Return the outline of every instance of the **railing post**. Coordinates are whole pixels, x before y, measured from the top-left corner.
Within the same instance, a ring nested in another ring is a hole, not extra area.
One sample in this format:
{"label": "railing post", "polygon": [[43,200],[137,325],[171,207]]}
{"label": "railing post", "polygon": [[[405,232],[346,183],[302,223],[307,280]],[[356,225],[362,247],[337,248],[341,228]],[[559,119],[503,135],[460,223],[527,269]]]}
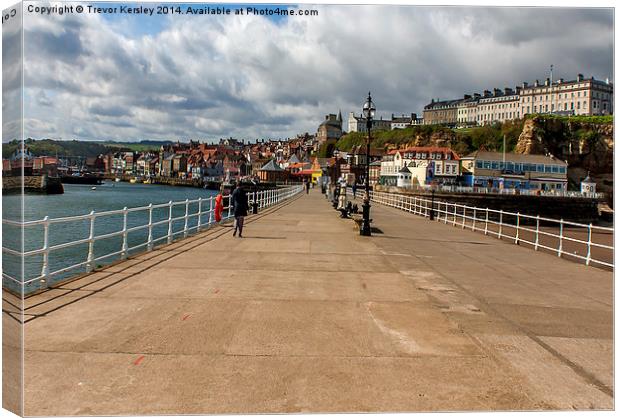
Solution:
{"label": "railing post", "polygon": [[94,225],[95,221],[94,210],[91,210],[90,214],[90,221],[89,242],[89,246],[87,260],[87,271],[90,272],[94,269],[92,265],[94,258]]}
{"label": "railing post", "polygon": [[516,232],[515,239],[515,244],[519,244],[519,240],[520,224],[520,214],[521,213],[517,212]]}
{"label": "railing post", "polygon": [[202,199],[203,198],[199,197],[198,202],[198,211],[197,228],[197,232],[199,232],[201,228],[201,224],[202,206]]}
{"label": "railing post", "polygon": [[213,197],[212,195],[209,199],[210,204],[209,205],[209,212],[208,225],[210,226],[213,220]]}
{"label": "railing post", "polygon": [[168,231],[167,240],[168,244],[172,243],[173,236],[172,233],[172,218],[173,206],[173,202],[169,200],[169,210],[168,227]]}
{"label": "railing post", "polygon": [[188,234],[188,219],[189,211],[188,213],[189,207],[189,199],[186,198],[185,204],[185,208],[184,227],[184,238],[186,238]]}
{"label": "railing post", "polygon": [[560,231],[559,240],[558,253],[558,257],[560,257],[562,256],[563,248],[563,218],[561,218],[560,223]]}
{"label": "railing post", "polygon": [[475,225],[477,213],[476,207],[474,207],[473,214],[472,227],[472,231],[475,231]]}
{"label": "railing post", "polygon": [[447,224],[448,220],[448,201],[444,202],[444,224]]}
{"label": "railing post", "polygon": [[500,209],[499,229],[498,235],[498,239],[501,239],[502,235],[503,219],[503,210]]}
{"label": "railing post", "polygon": [[592,233],[592,224],[591,222],[588,226],[588,233],[587,250],[586,261],[586,265],[589,265],[591,260],[591,253]]}
{"label": "railing post", "polygon": [[539,239],[540,221],[540,215],[537,215],[536,223],[535,242],[534,248],[536,252],[537,251],[539,246]]}
{"label": "railing post", "polygon": [[228,213],[227,218],[229,218],[231,217],[232,207],[232,193],[229,193],[228,198]]}
{"label": "railing post", "polygon": [[453,222],[453,226],[456,226],[457,214],[457,205],[458,204],[454,203],[454,207]]}
{"label": "railing post", "polygon": [[47,278],[49,274],[49,216],[45,216],[43,220],[44,220],[44,225],[43,223],[44,228],[43,247],[43,262],[41,274],[46,284],[47,282]]}
{"label": "railing post", "polygon": [[121,259],[124,259],[123,260],[127,258],[128,245],[127,238],[127,224],[128,208],[124,206],[123,211],[123,232],[122,236],[123,236],[122,250]]}
{"label": "railing post", "polygon": [[466,228],[465,227],[466,221],[466,207],[467,206],[463,205],[463,214],[462,229]]}
{"label": "railing post", "polygon": [[152,203],[150,203],[149,206],[149,210],[148,229],[147,250],[150,251],[153,249],[153,242],[152,227],[153,229],[152,222]]}
{"label": "railing post", "polygon": [[488,228],[489,214],[489,210],[487,206],[486,210],[485,221],[485,227],[484,234],[487,235],[488,235]]}

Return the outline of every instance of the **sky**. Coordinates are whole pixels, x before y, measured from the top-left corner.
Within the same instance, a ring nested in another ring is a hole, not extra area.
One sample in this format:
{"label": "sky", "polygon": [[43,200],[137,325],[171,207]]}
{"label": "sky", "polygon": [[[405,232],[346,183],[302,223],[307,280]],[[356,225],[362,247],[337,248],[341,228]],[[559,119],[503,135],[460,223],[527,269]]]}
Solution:
{"label": "sky", "polygon": [[[613,82],[613,9],[598,9],[452,7],[300,5],[300,9],[318,9],[318,16],[290,17],[185,15],[141,16],[122,14],[83,14],[43,15],[24,12],[24,136],[38,138],[129,141],[148,140],[214,141],[228,136],[244,139],[292,137],[300,133],[315,133],[326,114],[342,112],[345,123],[350,111],[359,113],[369,90],[372,94],[379,117],[390,118],[392,114],[422,113],[423,107],[433,99],[451,99],[487,89],[513,87],[549,76],[549,65],[554,64],[554,78],[575,79],[578,73]],[[19,113],[6,105],[17,101],[20,80],[18,62],[19,48],[11,46],[17,33],[3,23],[3,57],[5,72],[3,79],[3,142],[16,136]],[[101,4],[119,7],[128,3]]]}

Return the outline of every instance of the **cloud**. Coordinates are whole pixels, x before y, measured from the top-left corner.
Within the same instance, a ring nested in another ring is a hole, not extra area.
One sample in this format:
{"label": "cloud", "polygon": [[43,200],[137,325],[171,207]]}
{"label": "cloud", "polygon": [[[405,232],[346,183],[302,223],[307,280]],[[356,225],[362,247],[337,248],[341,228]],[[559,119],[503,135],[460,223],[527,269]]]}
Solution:
{"label": "cloud", "polygon": [[164,19],[152,29],[124,31],[118,29],[133,22],[127,15],[115,20],[94,15],[25,16],[25,75],[26,95],[37,99],[25,102],[26,136],[124,140],[150,139],[215,140],[223,135],[250,139],[263,137],[282,138],[305,132],[315,132],[326,113],[359,111],[367,93],[371,89],[380,115],[419,113],[431,98],[453,98],[484,89],[508,87],[546,77],[550,63],[555,65],[554,78],[574,79],[578,72],[604,79],[613,72],[613,9],[407,7],[403,6],[316,6],[320,16],[290,17],[276,21],[258,16],[179,16]]}

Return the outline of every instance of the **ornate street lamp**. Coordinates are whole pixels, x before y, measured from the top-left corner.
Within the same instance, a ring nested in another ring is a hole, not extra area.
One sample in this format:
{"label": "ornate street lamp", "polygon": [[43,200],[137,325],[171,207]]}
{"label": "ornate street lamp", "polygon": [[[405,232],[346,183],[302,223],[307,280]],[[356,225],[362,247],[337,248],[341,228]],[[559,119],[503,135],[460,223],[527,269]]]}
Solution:
{"label": "ornate street lamp", "polygon": [[365,192],[362,205],[363,215],[363,221],[362,226],[360,229],[360,235],[365,236],[371,236],[370,217],[370,202],[369,175],[370,153],[371,134],[372,120],[375,114],[376,109],[371,97],[370,91],[367,99],[363,106],[363,115],[366,120],[366,124],[368,135],[366,145],[366,162],[365,185]]}

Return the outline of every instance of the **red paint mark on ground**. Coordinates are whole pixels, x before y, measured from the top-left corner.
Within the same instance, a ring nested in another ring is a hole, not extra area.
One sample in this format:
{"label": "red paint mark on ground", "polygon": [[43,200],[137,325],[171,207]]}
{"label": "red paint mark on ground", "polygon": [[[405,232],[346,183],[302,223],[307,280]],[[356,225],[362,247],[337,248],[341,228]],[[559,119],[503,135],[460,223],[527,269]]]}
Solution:
{"label": "red paint mark on ground", "polygon": [[191,314],[186,314],[182,319],[184,321],[191,316],[189,315]]}
{"label": "red paint mark on ground", "polygon": [[142,356],[138,357],[134,362],[133,364],[137,366],[138,365],[140,364],[145,357],[143,354]]}
{"label": "red paint mark on ground", "polygon": [[214,293],[217,293],[215,294],[219,293],[219,289],[216,289]]}

